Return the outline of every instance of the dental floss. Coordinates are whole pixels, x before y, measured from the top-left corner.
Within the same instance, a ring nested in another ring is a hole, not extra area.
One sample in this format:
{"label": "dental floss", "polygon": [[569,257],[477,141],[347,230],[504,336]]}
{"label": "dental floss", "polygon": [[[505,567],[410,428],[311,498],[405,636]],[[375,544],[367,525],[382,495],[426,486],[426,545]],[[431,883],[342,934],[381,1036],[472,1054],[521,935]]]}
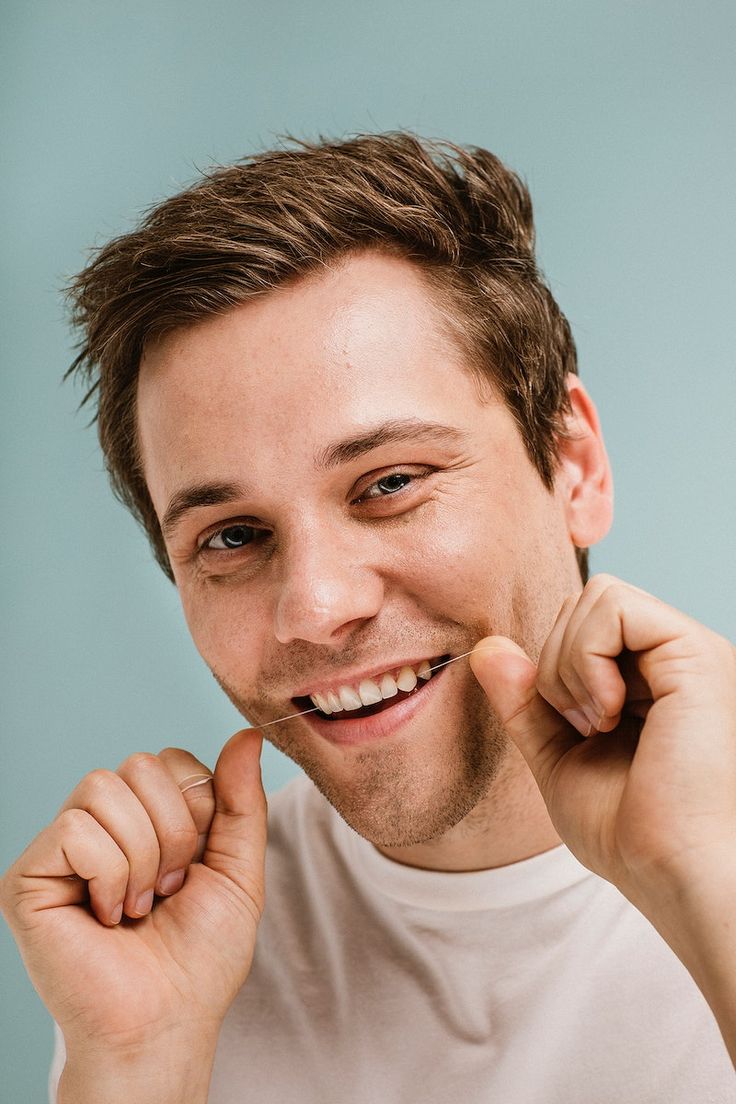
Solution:
{"label": "dental floss", "polygon": [[205,784],[213,779],[213,775],[202,776],[200,775],[191,775],[186,777],[181,781],[187,781],[188,778],[196,777],[199,780],[192,782],[186,786],[179,786],[182,793],[192,788]]}
{"label": "dental floss", "polygon": [[[311,708],[301,712],[288,715],[284,717],[268,722],[254,726],[259,729],[304,715],[314,711],[318,711],[318,707],[311,707]],[[474,648],[469,651],[437,664],[429,668],[430,671],[434,671],[442,667],[468,656],[477,649]],[[194,783],[195,786],[201,783]]]}
{"label": "dental floss", "polygon": [[[191,778],[197,779],[185,786],[179,786],[182,793],[213,780],[213,775],[202,776],[197,774],[187,776],[181,781],[185,782]],[[318,707],[312,707],[310,709],[274,720],[261,725],[253,726],[259,729],[278,723],[298,717],[314,711],[318,711]],[[434,671],[468,656],[477,649],[477,644],[473,649],[430,667],[429,670]]]}

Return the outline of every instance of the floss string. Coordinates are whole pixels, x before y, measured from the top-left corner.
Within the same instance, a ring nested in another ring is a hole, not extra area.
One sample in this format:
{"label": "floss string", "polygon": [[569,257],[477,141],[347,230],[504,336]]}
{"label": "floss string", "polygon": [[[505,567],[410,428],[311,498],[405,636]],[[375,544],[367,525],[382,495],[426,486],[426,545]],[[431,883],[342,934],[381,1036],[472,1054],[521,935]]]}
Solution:
{"label": "floss string", "polygon": [[[309,709],[280,718],[261,724],[254,726],[259,729],[304,715],[314,711],[318,711],[318,707],[314,706]],[[474,648],[467,652],[454,657],[430,667],[430,671],[434,671],[468,656],[476,649]],[[202,783],[194,783],[195,786]]]}

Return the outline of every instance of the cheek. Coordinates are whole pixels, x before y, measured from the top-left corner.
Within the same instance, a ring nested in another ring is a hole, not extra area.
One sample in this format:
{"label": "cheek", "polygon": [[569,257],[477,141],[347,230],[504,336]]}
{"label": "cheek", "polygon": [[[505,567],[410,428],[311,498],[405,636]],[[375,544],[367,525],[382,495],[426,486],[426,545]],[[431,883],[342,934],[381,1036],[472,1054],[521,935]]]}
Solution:
{"label": "cheek", "polygon": [[534,473],[524,480],[509,478],[500,485],[474,485],[462,500],[447,498],[438,502],[434,511],[423,518],[421,528],[413,532],[402,548],[402,585],[419,605],[457,621],[484,626],[494,631],[517,631],[517,622],[530,594],[547,589],[548,577],[558,558],[554,550],[560,539],[555,503]]}
{"label": "cheek", "polygon": [[420,531],[413,532],[402,548],[401,565],[401,585],[421,605],[459,620],[474,620],[491,608],[495,613],[508,605],[518,563],[518,543],[513,531],[513,521],[503,504],[488,507],[476,498],[471,505],[446,504],[430,518],[424,519]]}
{"label": "cheek", "polygon": [[257,616],[252,598],[246,603],[243,596],[235,589],[207,587],[200,590],[194,586],[190,591],[182,594],[181,599],[185,617],[193,642],[206,665],[219,676],[226,679],[237,673],[238,679],[247,678],[251,670],[255,669],[264,644],[261,638],[264,619]]}

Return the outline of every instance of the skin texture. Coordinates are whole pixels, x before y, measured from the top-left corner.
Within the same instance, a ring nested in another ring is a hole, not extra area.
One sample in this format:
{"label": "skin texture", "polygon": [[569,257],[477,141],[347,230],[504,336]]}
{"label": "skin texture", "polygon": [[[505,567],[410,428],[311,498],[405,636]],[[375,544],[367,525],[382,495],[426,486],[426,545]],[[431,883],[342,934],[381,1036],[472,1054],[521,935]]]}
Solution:
{"label": "skin texture", "polygon": [[[611,478],[595,410],[580,381],[570,376],[573,440],[565,442],[554,495],[545,489],[507,409],[493,394],[482,398],[417,268],[401,259],[366,253],[160,341],[145,351],[137,397],[141,452],[148,485],[160,519],[176,492],[193,483],[222,482],[249,486],[225,504],[189,510],[168,535],[167,546],[191,634],[206,664],[244,717],[256,725],[294,712],[292,694],[346,672],[386,669],[398,661],[468,651],[482,637],[494,633],[515,639],[532,658],[538,656],[564,598],[581,590],[574,549],[601,540],[611,522]],[[265,736],[300,765],[350,825],[399,861],[439,869],[480,869],[517,861],[559,843],[529,769],[503,729],[465,660],[448,667],[431,702],[391,736],[355,746],[334,746],[301,718],[265,729]],[[326,471],[315,463],[320,449],[400,417],[439,422],[463,432],[461,443],[407,441],[387,444]],[[202,549],[206,538],[239,522],[255,527],[251,542],[237,549]],[[376,481],[399,472],[412,477],[391,494],[381,494]]]}

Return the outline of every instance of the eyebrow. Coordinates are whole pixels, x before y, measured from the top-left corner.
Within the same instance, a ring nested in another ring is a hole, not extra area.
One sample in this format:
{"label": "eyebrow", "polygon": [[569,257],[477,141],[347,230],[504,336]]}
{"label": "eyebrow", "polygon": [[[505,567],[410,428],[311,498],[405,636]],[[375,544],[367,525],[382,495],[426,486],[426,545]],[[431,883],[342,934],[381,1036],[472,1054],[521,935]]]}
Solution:
{"label": "eyebrow", "polygon": [[183,488],[173,495],[167,506],[161,525],[164,536],[170,536],[182,518],[189,512],[198,508],[221,505],[246,496],[246,488],[237,484],[226,482],[197,483]]}
{"label": "eyebrow", "polygon": [[[317,452],[313,458],[317,470],[331,470],[353,461],[381,446],[397,443],[432,443],[450,445],[459,445],[467,442],[468,434],[459,428],[436,422],[430,422],[415,418],[389,420],[358,435],[329,445]],[[175,492],[168,504],[161,524],[163,535],[170,536],[182,518],[190,511],[204,507],[222,505],[248,496],[249,492],[246,486],[231,482],[217,481],[190,485]]]}
{"label": "eyebrow", "polygon": [[328,446],[315,454],[315,466],[322,470],[330,470],[352,461],[377,448],[388,444],[409,442],[428,443],[461,444],[467,440],[467,433],[455,427],[435,422],[425,421],[415,418],[387,421],[355,437]]}

